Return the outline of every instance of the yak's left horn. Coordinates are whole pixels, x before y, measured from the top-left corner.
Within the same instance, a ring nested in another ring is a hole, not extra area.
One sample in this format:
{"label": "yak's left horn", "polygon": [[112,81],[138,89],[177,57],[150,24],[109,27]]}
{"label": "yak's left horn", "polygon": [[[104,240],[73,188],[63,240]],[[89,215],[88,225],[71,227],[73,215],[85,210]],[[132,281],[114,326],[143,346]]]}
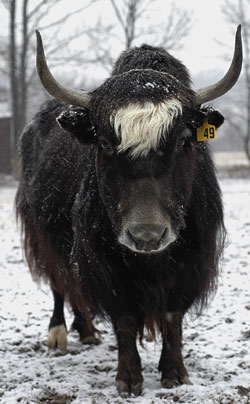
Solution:
{"label": "yak's left horn", "polygon": [[68,104],[72,104],[73,105],[83,107],[90,108],[91,95],[84,91],[72,89],[67,88],[58,83],[50,72],[47,64],[44,52],[42,39],[39,31],[36,31],[37,39],[37,70],[42,83],[45,88],[51,95],[60,100]]}
{"label": "yak's left horn", "polygon": [[235,46],[233,58],[231,65],[228,71],[222,79],[215,84],[207,87],[196,90],[196,96],[197,98],[196,102],[196,106],[213,100],[227,93],[234,85],[237,81],[241,72],[243,55],[242,48],[241,29],[241,25],[238,25],[235,37]]}

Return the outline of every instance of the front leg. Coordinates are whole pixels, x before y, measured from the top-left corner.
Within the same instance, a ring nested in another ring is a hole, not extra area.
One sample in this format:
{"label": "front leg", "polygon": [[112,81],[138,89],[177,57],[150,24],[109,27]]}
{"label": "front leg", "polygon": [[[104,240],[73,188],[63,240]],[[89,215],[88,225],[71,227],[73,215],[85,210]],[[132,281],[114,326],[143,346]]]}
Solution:
{"label": "front leg", "polygon": [[52,289],[53,296],[54,300],[54,308],[52,316],[50,320],[49,329],[48,342],[48,346],[50,349],[54,349],[58,348],[62,350],[66,350],[67,344],[67,335],[66,324],[64,316],[64,297]]}
{"label": "front leg", "polygon": [[113,322],[115,332],[117,337],[118,345],[118,370],[116,378],[116,386],[120,395],[124,393],[137,395],[141,394],[142,388],[143,378],[141,372],[141,361],[137,349],[136,344],[136,340],[138,329],[135,319],[129,317],[125,317],[120,319]]}
{"label": "front leg", "polygon": [[166,332],[163,336],[163,347],[161,356],[159,364],[159,370],[162,374],[161,382],[163,387],[169,388],[177,386],[183,384],[191,384],[188,373],[184,365],[181,351],[182,337],[182,320],[183,316],[182,313],[175,312],[177,313],[167,313],[167,327]]}

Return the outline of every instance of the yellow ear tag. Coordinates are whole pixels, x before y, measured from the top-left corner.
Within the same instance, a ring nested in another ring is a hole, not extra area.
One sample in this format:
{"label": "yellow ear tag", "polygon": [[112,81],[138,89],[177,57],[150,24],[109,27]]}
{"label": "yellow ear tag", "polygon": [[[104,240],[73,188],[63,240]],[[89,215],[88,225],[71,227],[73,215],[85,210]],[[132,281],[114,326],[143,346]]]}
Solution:
{"label": "yellow ear tag", "polygon": [[205,119],[202,126],[198,128],[197,129],[197,141],[206,141],[212,139],[216,139],[216,129],[214,125],[211,125],[209,124],[207,119]]}

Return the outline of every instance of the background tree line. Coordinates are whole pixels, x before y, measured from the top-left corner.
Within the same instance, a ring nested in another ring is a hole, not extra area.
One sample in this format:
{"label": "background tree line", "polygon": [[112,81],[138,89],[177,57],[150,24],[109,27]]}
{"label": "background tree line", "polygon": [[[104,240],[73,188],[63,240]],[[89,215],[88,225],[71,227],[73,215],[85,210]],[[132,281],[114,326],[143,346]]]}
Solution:
{"label": "background tree line", "polygon": [[[18,169],[17,146],[20,133],[30,115],[34,113],[38,106],[47,96],[40,85],[37,77],[34,60],[35,50],[35,43],[34,32],[37,26],[43,35],[50,67],[69,66],[69,71],[65,68],[64,73],[60,69],[59,76],[63,74],[63,82],[70,85],[88,89],[97,83],[87,81],[85,70],[91,66],[101,66],[106,69],[107,75],[111,70],[114,60],[122,50],[129,49],[140,40],[155,45],[164,46],[169,52],[181,47],[185,38],[191,32],[193,21],[190,11],[179,9],[171,2],[166,3],[167,7],[164,11],[164,18],[155,25],[150,16],[152,8],[157,5],[157,0],[109,0],[113,11],[113,15],[109,23],[97,16],[95,21],[90,24],[84,18],[87,9],[91,9],[97,5],[101,6],[101,0],[90,0],[78,3],[80,7],[70,11],[59,12],[61,0],[57,1],[51,0],[36,1],[24,0],[1,0],[1,5],[5,7],[8,12],[8,34],[4,37],[0,37],[1,50],[0,71],[1,76],[0,83],[1,99],[7,91],[11,102],[11,140],[13,173],[17,174]],[[244,79],[247,84],[246,89],[245,99],[241,96],[243,107],[235,104],[228,94],[228,105],[235,110],[232,121],[232,127],[236,127],[244,141],[245,149],[250,161],[250,61],[249,38],[250,22],[246,17],[246,9],[250,4],[250,0],[225,0],[223,10],[225,18],[234,30],[238,23],[242,23],[245,52],[244,59]],[[67,24],[74,24],[75,15],[82,16],[82,26],[76,27],[74,33],[69,36],[65,36],[63,27]],[[72,76],[78,77],[72,84]],[[75,68],[78,74],[71,75]],[[79,49],[80,39],[83,45]],[[81,70],[79,75],[79,66]]]}

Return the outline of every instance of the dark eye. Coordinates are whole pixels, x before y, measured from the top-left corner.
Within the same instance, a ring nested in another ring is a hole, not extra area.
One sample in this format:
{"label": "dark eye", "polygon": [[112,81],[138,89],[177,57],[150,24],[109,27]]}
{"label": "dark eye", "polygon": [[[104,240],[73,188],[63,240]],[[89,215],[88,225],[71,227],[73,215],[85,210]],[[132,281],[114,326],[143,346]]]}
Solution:
{"label": "dark eye", "polygon": [[186,143],[186,139],[184,138],[183,138],[179,139],[179,141],[177,143],[177,148],[181,148],[184,147],[185,143]]}
{"label": "dark eye", "polygon": [[177,142],[177,143],[176,147],[179,148],[183,148],[187,142],[187,141],[191,139],[192,135],[192,133],[190,129],[189,128],[185,128],[180,138]]}
{"label": "dark eye", "polygon": [[98,144],[99,148],[105,152],[105,153],[110,155],[113,154],[113,149],[111,145],[106,139],[102,138],[100,138],[98,142]]}

